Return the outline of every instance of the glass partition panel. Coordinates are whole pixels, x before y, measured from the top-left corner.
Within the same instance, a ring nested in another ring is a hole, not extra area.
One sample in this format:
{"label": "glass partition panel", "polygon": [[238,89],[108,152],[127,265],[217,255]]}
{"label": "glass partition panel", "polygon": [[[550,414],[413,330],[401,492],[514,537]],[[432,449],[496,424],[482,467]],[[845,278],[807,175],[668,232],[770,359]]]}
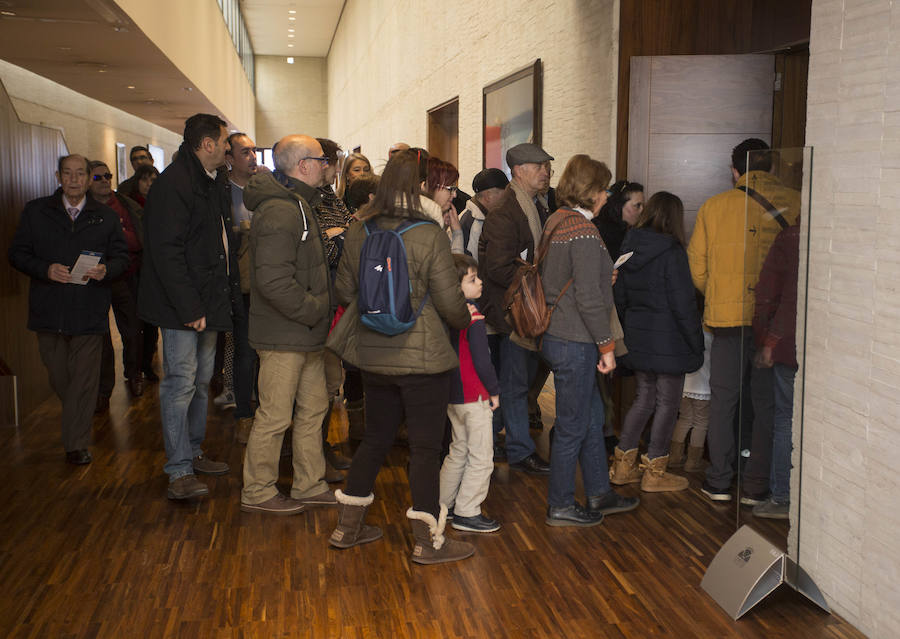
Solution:
{"label": "glass partition panel", "polygon": [[[799,475],[803,420],[803,360],[806,320],[807,260],[809,245],[809,203],[812,149],[808,147],[748,152],[746,169],[734,186],[744,192],[744,228],[742,304],[743,318],[740,334],[740,396],[736,413],[735,456],[737,526],[748,524],[778,546],[789,551],[794,560],[799,556],[794,542],[788,549],[788,534],[796,541],[799,522],[799,487],[791,474]],[[792,449],[798,452],[792,465]]]}

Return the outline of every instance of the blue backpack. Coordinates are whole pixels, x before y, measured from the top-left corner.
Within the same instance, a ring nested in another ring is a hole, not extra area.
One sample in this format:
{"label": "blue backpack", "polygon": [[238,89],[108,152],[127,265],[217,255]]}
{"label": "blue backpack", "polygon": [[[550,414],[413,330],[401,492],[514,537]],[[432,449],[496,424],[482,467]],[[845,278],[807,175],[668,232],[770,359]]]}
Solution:
{"label": "blue backpack", "polygon": [[427,292],[417,311],[413,313],[410,300],[411,284],[409,277],[407,257],[402,235],[412,228],[432,222],[406,221],[395,229],[380,229],[372,221],[365,224],[366,236],[360,255],[358,305],[362,323],[370,329],[391,336],[401,334],[412,327],[421,313],[428,298]]}

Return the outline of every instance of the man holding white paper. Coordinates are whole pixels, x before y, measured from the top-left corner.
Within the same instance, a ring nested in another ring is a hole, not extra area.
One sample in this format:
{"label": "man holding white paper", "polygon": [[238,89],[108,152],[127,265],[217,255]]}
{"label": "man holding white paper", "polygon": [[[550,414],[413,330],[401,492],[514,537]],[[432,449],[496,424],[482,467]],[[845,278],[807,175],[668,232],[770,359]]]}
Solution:
{"label": "man holding white paper", "polygon": [[51,385],[62,402],[62,440],[68,463],[83,465],[92,462],[89,450],[92,420],[98,391],[102,337],[109,329],[108,315],[111,297],[107,281],[121,275],[128,266],[128,250],[115,212],[87,197],[88,178],[87,159],[80,155],[69,155],[59,159],[57,175],[61,188],[52,195],[29,202],[23,211],[18,229],[9,250],[9,259],[13,266],[30,277],[28,328],[37,333],[41,358],[48,370]]}

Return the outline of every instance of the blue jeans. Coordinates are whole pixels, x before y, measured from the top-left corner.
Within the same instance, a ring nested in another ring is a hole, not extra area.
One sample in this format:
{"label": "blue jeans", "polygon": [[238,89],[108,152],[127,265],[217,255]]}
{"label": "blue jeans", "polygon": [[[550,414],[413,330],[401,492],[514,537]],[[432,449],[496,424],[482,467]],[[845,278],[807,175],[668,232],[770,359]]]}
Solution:
{"label": "blue jeans", "polygon": [[595,376],[599,356],[596,344],[565,341],[545,334],[541,352],[553,372],[556,392],[556,417],[554,441],[551,453],[548,493],[549,507],[566,507],[574,504],[576,466],[580,461],[585,492],[587,496],[605,495],[610,489],[604,437],[605,414],[603,400]]}
{"label": "blue jeans", "polygon": [[217,336],[217,332],[161,328],[163,343],[163,363],[164,377],[159,384],[160,407],[164,441],[167,457],[164,469],[171,482],[185,475],[193,474],[192,459],[202,453],[201,446],[205,437],[207,414],[208,386],[213,371]]}
{"label": "blue jeans", "polygon": [[781,504],[790,503],[790,480],[792,441],[792,425],[794,386],[795,375],[798,369],[782,364],[775,363],[773,368],[774,374],[774,416],[770,486],[773,500]]}
{"label": "blue jeans", "polygon": [[505,446],[509,463],[519,462],[535,452],[535,445],[529,434],[528,403],[528,395],[530,384],[536,373],[538,361],[537,353],[521,347],[511,341],[508,335],[503,335],[500,344],[500,384],[502,415],[506,432]]}

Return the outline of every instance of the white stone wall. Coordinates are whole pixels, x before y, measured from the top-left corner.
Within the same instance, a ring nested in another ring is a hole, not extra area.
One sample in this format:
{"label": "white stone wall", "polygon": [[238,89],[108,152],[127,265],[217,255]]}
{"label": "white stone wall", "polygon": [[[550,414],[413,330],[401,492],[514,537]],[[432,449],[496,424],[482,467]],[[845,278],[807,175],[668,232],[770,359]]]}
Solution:
{"label": "white stone wall", "polygon": [[396,141],[426,147],[427,110],[459,95],[459,185],[469,192],[473,176],[482,169],[482,88],[541,57],[543,64],[543,147],[556,158],[554,185],[570,155],[583,152],[610,164],[614,161],[618,36],[618,2],[614,0],[490,0],[422,1],[405,0],[348,0],[328,57],[328,115],[330,136],[347,149],[359,145],[379,173],[385,162],[389,146]]}
{"label": "white stone wall", "polygon": [[274,142],[288,134],[304,134],[316,137],[328,137],[326,74],[326,58],[294,57],[294,64],[288,64],[284,56],[255,56],[256,97],[256,144],[262,147],[271,147]]}
{"label": "white stone wall", "polygon": [[808,101],[807,144],[814,147],[812,189],[809,313],[799,558],[836,611],[873,638],[900,638],[900,431],[900,2],[893,0],[814,0],[812,7],[811,52]]}

